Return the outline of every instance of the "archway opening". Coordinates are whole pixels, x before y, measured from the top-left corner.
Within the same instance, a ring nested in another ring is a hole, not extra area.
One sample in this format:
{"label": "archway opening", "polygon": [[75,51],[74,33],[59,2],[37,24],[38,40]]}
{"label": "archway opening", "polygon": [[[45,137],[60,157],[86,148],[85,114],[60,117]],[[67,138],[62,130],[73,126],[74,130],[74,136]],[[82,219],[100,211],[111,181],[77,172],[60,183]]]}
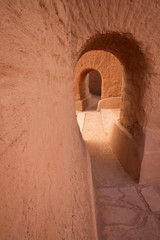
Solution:
{"label": "archway opening", "polygon": [[92,110],[97,110],[98,105],[98,101],[99,102],[101,98],[101,94],[102,82],[101,76],[99,72],[95,70],[93,70],[88,73],[89,83],[89,90],[91,97],[91,105],[89,109]]}
{"label": "archway opening", "polygon": [[[102,52],[108,52],[114,55],[121,63],[123,67],[123,76],[120,106],[120,116],[117,122],[114,122],[110,133],[111,139],[111,143],[113,150],[117,156],[124,168],[134,179],[138,180],[143,156],[145,137],[143,129],[145,125],[145,117],[143,105],[143,98],[148,77],[147,72],[149,72],[149,66],[145,56],[142,51],[140,45],[131,34],[127,33],[109,32],[105,34],[97,34],[88,40],[81,50],[78,61],[79,67],[85,69],[79,74],[75,73],[75,96],[77,107],[83,111],[86,99],[83,99],[83,95],[81,91],[81,87],[83,79],[87,72],[93,68],[92,63],[96,61],[94,56],[88,61],[92,64],[85,68],[81,60],[87,53],[99,51]],[[102,78],[102,92],[103,90],[103,75],[100,71]],[[98,63],[98,67],[100,63],[99,60]]]}
{"label": "archway opening", "polygon": [[94,110],[100,111],[103,108],[107,108],[111,109],[120,108],[120,103],[122,83],[123,69],[121,64],[117,58],[112,54],[106,51],[94,50],[96,51],[89,51],[82,55],[78,61],[75,68],[75,92],[76,110],[82,111],[86,111],[90,108],[92,97],[98,104],[97,108],[94,106]]}

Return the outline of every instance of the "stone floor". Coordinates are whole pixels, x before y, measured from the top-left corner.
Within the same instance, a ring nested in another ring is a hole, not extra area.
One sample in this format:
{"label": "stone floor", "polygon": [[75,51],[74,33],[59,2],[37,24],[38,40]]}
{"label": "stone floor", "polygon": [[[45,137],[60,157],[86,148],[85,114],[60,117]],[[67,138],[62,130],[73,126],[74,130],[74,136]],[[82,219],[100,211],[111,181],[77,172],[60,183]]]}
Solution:
{"label": "stone floor", "polygon": [[160,228],[160,186],[156,186],[140,185],[132,180],[129,175],[125,172],[113,153],[112,153],[107,136],[104,132],[101,114],[102,113],[90,111],[85,113],[84,125],[83,127],[82,134],[90,154],[92,167],[93,181],[95,190],[97,221],[99,240],[160,240],[160,236],[159,232]]}

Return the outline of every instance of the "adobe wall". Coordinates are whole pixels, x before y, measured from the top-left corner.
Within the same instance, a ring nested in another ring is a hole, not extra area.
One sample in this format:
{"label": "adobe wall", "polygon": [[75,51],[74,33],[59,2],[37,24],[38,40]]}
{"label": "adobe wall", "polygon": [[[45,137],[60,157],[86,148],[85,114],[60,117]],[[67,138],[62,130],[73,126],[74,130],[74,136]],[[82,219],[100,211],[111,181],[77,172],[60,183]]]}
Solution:
{"label": "adobe wall", "polygon": [[1,57],[0,64],[0,89],[1,93],[0,106],[1,121],[0,126],[0,186],[1,190],[0,203],[0,240],[38,240],[47,240],[96,239],[96,235],[90,165],[89,159],[76,120],[73,93],[72,69],[70,65],[68,39],[66,28],[69,23],[66,8],[60,1],[7,1],[0,2],[0,16],[1,20],[0,35],[0,53]]}
{"label": "adobe wall", "polygon": [[[109,0],[81,1],[74,0],[70,1],[63,0],[59,1],[44,0],[36,1],[17,1],[1,1],[0,13],[1,17],[0,47],[1,61],[0,67],[1,79],[1,98],[0,102],[1,116],[1,132],[0,147],[1,151],[0,174],[1,197],[0,202],[0,231],[2,240],[37,239],[54,239],[58,240],[83,239],[96,239],[91,182],[90,167],[85,147],[76,122],[74,102],[73,83],[73,71],[78,58],[82,53],[87,40],[96,35],[108,32],[129,33],[133,35],[142,50],[149,65],[146,70],[146,79],[145,92],[140,92],[139,97],[142,103],[141,111],[133,111],[141,124],[145,126],[145,145],[141,170],[142,182],[160,182],[159,150],[160,112],[159,80],[160,68],[159,39],[160,18],[159,11],[160,2],[156,0],[127,0],[114,2]],[[129,83],[125,88],[130,96],[134,96],[132,89],[136,90],[137,81],[141,82],[141,77],[135,69],[143,68],[144,61],[140,61],[136,65],[137,58],[127,58],[134,55],[134,50],[122,42],[121,47],[126,49],[126,56],[121,54],[121,60],[126,63],[126,78],[130,72],[135,73],[135,88],[129,87],[133,85],[134,81]],[[125,110],[130,109],[132,105],[130,99],[124,98]],[[117,42],[121,43],[121,38],[116,42],[111,41],[112,46],[118,53]],[[127,111],[121,118],[125,122]],[[145,114],[145,122],[141,116],[140,112]],[[93,45],[93,51],[98,47]]]}

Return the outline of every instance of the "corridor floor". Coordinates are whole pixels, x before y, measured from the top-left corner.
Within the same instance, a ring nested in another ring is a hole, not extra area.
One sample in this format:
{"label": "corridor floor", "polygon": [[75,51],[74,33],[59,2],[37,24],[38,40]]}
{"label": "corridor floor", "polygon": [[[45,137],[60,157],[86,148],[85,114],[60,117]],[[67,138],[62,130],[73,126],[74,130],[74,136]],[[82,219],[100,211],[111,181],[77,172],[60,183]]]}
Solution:
{"label": "corridor floor", "polygon": [[93,181],[95,193],[96,204],[97,224],[99,240],[160,240],[159,230],[160,226],[160,187],[158,186],[139,185],[131,179],[129,175],[125,172],[113,153],[110,148],[108,139],[104,132],[102,120],[100,112],[93,111],[85,112],[85,119],[82,134],[90,154],[92,169]]}

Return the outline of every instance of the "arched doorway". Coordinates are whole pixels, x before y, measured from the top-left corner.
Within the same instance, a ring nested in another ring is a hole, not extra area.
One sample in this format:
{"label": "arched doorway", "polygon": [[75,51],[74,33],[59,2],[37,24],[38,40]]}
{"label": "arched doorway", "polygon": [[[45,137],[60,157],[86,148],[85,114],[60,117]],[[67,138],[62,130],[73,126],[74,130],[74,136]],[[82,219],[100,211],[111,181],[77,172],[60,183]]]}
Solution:
{"label": "arched doorway", "polygon": [[[139,179],[140,172],[144,149],[145,136],[143,130],[145,123],[145,116],[143,106],[143,97],[147,80],[147,74],[148,64],[138,42],[133,37],[131,34],[112,32],[104,34],[97,34],[88,40],[81,50],[77,64],[75,68],[75,95],[76,105],[81,111],[84,108],[85,100],[81,91],[81,86],[82,86],[84,77],[87,71],[91,70],[96,65],[95,69],[99,71],[102,77],[102,92],[101,99],[103,95],[103,91],[107,89],[106,87],[103,89],[104,83],[104,73],[102,73],[102,69],[106,69],[101,62],[105,60],[102,57],[100,62],[95,56],[91,58],[87,67],[82,60],[87,53],[96,51],[108,53],[109,52],[113,54],[121,63],[123,67],[123,76],[121,88],[121,98],[119,103],[120,111],[120,117],[118,122],[113,127],[111,141],[115,153],[126,171],[135,179]],[[120,97],[118,96],[109,97],[113,106],[115,103],[115,97]],[[79,68],[84,69],[78,73]],[[118,82],[114,85],[118,86]]]}
{"label": "arched doorway", "polygon": [[99,72],[95,70],[92,70],[88,72],[85,78],[84,83],[85,86],[83,87],[87,88],[86,91],[88,91],[89,94],[86,106],[84,106],[84,110],[86,111],[90,110],[95,111],[97,110],[98,104],[101,98],[101,94],[102,82],[101,76]]}
{"label": "arched doorway", "polygon": [[[111,53],[104,51],[96,50],[94,51],[89,51],[82,55],[78,61],[75,67],[74,76],[74,86],[75,94],[76,110],[81,111],[86,110],[90,104],[90,98],[91,96],[88,85],[89,85],[89,77],[88,73],[90,72],[90,76],[94,78],[95,71],[99,77],[99,79],[101,75],[101,87],[99,86],[97,81],[95,82],[96,88],[94,87],[96,90],[90,90],[96,93],[98,91],[100,96],[100,91],[101,89],[101,95],[97,110],[99,111],[103,108],[120,108],[120,102],[122,82],[123,70],[121,65],[117,58]],[[92,84],[93,78],[90,82],[90,86]],[[97,90],[98,86],[99,90]]]}

